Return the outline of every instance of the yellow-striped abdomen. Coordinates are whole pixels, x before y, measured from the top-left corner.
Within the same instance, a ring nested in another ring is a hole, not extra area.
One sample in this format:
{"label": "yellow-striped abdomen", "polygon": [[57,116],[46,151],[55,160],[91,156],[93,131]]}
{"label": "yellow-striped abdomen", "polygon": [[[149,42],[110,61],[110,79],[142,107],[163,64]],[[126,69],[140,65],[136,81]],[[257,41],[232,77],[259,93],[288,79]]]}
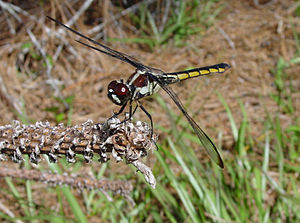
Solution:
{"label": "yellow-striped abdomen", "polygon": [[179,74],[178,77],[181,81],[182,80],[186,79],[190,77],[188,73],[181,73],[183,74]]}
{"label": "yellow-striped abdomen", "polygon": [[220,63],[222,64],[211,65],[213,66],[202,67],[194,69],[183,71],[171,73],[166,73],[162,76],[165,78],[163,78],[166,83],[175,83],[181,80],[185,80],[186,79],[201,76],[208,75],[212,73],[221,73],[225,72],[231,66],[225,63]]}
{"label": "yellow-striped abdomen", "polygon": [[210,69],[206,69],[200,70],[199,68],[199,71],[190,71],[192,72],[186,71],[186,73],[181,73],[177,74],[179,80],[184,80],[189,78],[196,77],[202,75],[206,75],[212,73],[222,73],[226,70],[223,68],[208,68]]}

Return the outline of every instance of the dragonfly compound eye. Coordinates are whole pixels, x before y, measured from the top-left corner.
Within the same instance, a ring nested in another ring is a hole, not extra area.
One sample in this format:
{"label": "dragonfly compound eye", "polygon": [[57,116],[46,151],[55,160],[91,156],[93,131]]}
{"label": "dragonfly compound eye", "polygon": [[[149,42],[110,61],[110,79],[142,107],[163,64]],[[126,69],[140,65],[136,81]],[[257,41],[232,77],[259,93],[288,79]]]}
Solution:
{"label": "dragonfly compound eye", "polygon": [[116,81],[112,81],[108,86],[108,96],[110,100],[114,103],[118,105],[122,105],[128,101],[130,97],[130,93],[129,89],[126,84]]}

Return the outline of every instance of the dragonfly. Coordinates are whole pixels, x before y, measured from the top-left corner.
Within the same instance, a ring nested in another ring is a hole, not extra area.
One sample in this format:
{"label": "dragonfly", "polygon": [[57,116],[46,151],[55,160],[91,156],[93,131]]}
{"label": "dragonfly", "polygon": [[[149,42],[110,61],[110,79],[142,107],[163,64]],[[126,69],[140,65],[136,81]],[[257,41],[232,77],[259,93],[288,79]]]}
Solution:
{"label": "dragonfly", "polygon": [[[138,107],[147,115],[151,123],[151,131],[153,134],[153,122],[150,114],[140,102],[140,99],[150,96],[157,92],[159,89],[163,89],[170,97],[185,117],[193,129],[209,156],[219,167],[224,168],[224,163],[214,143],[210,138],[186,111],[182,103],[174,91],[170,87],[169,85],[188,79],[202,76],[206,76],[215,73],[223,73],[231,67],[228,63],[223,63],[176,72],[167,73],[162,71],[162,70],[150,67],[143,64],[134,58],[124,53],[115,50],[82,34],[79,32],[69,27],[57,20],[47,16],[51,20],[93,44],[101,48],[98,48],[88,44],[79,40],[76,41],[87,47],[127,63],[136,69],[134,73],[125,82],[123,79],[119,80],[114,80],[109,83],[107,95],[110,100],[115,104],[121,107],[119,111],[113,114],[117,116],[123,112],[127,105],[129,105],[129,116],[124,121],[131,119]],[[135,104],[135,108],[133,110],[133,104]]]}

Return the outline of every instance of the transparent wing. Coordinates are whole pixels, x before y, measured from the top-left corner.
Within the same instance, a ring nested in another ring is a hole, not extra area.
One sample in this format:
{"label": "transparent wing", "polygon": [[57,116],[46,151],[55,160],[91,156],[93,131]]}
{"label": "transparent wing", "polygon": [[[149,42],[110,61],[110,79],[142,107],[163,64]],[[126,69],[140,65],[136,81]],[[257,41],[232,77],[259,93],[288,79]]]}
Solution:
{"label": "transparent wing", "polygon": [[221,168],[225,168],[221,157],[216,147],[212,141],[208,136],[200,127],[190,116],[185,110],[183,105],[180,100],[176,94],[170,87],[157,77],[153,75],[150,76],[159,84],[162,89],[166,91],[171,98],[187,119],[194,131],[197,135],[200,141],[209,155],[215,163],[216,162]]}
{"label": "transparent wing", "polygon": [[112,49],[103,44],[100,43],[82,34],[75,30],[52,18],[48,16],[47,17],[47,18],[62,26],[70,31],[83,38],[103,48],[104,50],[94,47],[90,45],[77,40],[77,42],[78,42],[88,47],[98,51],[105,54],[123,61],[137,68],[142,70],[145,69],[149,69],[149,68],[130,56]]}

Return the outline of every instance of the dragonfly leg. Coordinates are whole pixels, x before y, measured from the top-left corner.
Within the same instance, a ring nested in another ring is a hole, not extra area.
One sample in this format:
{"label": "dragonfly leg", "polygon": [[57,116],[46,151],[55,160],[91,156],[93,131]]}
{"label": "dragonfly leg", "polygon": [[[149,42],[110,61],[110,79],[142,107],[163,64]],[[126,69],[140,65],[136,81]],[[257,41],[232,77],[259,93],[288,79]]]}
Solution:
{"label": "dragonfly leg", "polygon": [[132,112],[132,104],[131,102],[129,109],[129,116],[123,120],[120,124],[121,124],[131,119],[132,117],[135,113],[138,107],[138,105],[136,105],[136,106],[133,110]]}
{"label": "dragonfly leg", "polygon": [[138,102],[138,106],[143,110],[150,120],[151,124],[151,131],[150,135],[151,139],[155,145],[157,150],[159,149],[158,145],[156,143],[153,139],[152,136],[153,138],[153,126],[152,115],[151,117],[150,113],[148,113],[146,109],[139,103]]}
{"label": "dragonfly leg", "polygon": [[142,104],[139,103],[138,105],[144,112],[148,117],[150,119],[151,127],[151,138],[153,135],[153,123],[152,118],[149,112],[144,108]]}
{"label": "dragonfly leg", "polygon": [[113,117],[115,117],[122,113],[124,110],[127,104],[126,102],[125,104],[123,104],[121,108],[118,112],[114,112]]}

